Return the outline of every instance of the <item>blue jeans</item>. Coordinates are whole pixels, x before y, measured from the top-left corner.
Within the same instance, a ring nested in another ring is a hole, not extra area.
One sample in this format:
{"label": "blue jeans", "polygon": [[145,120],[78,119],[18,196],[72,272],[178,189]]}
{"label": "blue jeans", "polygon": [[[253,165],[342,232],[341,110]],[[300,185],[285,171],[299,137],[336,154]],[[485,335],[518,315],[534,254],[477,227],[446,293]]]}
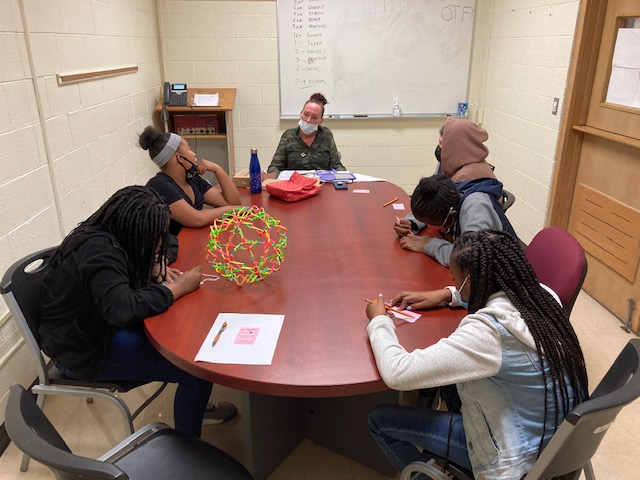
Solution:
{"label": "blue jeans", "polygon": [[[176,430],[196,437],[200,437],[203,418],[212,389],[212,383],[201,379],[182,370],[163,357],[148,340],[142,328],[128,329],[116,329],[111,342],[103,368],[96,380],[106,382],[149,382],[156,381],[174,383],[178,384],[174,400],[174,421]],[[66,369],[60,368],[66,374],[71,374]]]}
{"label": "blue jeans", "polygon": [[[423,409],[399,405],[388,405],[384,404],[375,408],[369,415],[369,429],[374,439],[386,456],[398,471],[402,471],[405,466],[414,461],[420,461],[424,459],[417,447],[442,458],[447,458],[447,445],[449,445],[448,459],[454,464],[470,471],[471,466],[467,450],[465,434],[461,414],[428,409]],[[451,437],[449,442],[450,421],[451,423]]]}

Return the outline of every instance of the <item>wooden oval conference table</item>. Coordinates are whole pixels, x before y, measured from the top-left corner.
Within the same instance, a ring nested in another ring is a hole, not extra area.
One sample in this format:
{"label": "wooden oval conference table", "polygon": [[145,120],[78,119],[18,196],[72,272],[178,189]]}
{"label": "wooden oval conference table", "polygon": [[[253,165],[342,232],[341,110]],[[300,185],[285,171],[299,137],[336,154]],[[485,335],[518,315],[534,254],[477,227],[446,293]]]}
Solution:
{"label": "wooden oval conference table", "polygon": [[[347,190],[335,190],[331,184],[325,184],[319,194],[299,202],[289,203],[269,195],[265,189],[260,195],[241,188],[242,204],[260,206],[287,228],[288,244],[282,268],[260,282],[238,286],[224,278],[203,283],[198,290],[176,301],[168,312],[145,320],[146,333],[159,352],[177,366],[199,377],[246,392],[241,409],[244,423],[245,462],[256,478],[265,478],[304,436],[388,474],[393,471],[368,435],[366,416],[372,407],[385,401],[398,402],[398,393],[388,390],[378,373],[365,330],[367,322],[365,298],[375,299],[380,292],[388,300],[402,290],[425,290],[441,288],[451,283],[450,271],[423,254],[403,250],[393,229],[396,216],[403,217],[410,210],[410,198],[400,187],[388,182],[357,182],[349,185]],[[195,362],[195,357],[219,313],[283,314],[285,318],[271,365],[236,365]],[[409,351],[433,344],[456,328],[465,311],[459,309],[439,308],[424,312],[414,324],[396,320],[399,341]],[[200,263],[204,273],[216,273],[202,254],[210,233],[209,228],[182,230],[179,235],[179,254],[174,266],[184,271]],[[382,205],[397,197],[404,210]],[[348,445],[356,441],[370,449],[355,448]]]}

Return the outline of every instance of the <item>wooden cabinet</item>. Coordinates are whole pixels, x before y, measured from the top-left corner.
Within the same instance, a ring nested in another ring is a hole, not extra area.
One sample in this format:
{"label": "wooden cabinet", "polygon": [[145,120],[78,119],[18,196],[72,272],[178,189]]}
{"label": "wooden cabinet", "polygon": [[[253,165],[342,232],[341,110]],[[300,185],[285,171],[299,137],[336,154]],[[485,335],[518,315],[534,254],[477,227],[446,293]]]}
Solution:
{"label": "wooden cabinet", "polygon": [[[184,139],[204,139],[221,140],[226,142],[228,173],[232,176],[235,172],[233,137],[233,111],[236,94],[236,88],[189,88],[187,105],[181,106],[166,106],[166,121],[163,121],[163,98],[157,103],[155,110],[164,126],[165,130],[180,134]],[[219,94],[219,103],[217,107],[207,106],[194,106],[194,94],[215,94]]]}

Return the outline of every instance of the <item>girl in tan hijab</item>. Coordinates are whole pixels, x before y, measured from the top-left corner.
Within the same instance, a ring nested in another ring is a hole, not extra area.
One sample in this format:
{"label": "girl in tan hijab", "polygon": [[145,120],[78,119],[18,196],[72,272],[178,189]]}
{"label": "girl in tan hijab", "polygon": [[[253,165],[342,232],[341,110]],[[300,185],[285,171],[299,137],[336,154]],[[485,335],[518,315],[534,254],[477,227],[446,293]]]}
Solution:
{"label": "girl in tan hijab", "polygon": [[446,120],[443,131],[441,150],[441,171],[448,176],[456,183],[484,178],[496,179],[496,177],[486,160],[489,152],[484,143],[488,138],[488,134],[486,130],[473,122],[463,118],[450,117]]}
{"label": "girl in tan hijab", "polygon": [[[467,231],[493,230],[504,231],[517,238],[516,233],[506,217],[502,208],[503,186],[497,179],[486,159],[488,150],[484,143],[488,138],[486,130],[471,121],[462,118],[448,117],[442,131],[435,157],[440,161],[441,175],[422,179],[412,197],[412,212],[394,224],[394,229],[399,237],[402,248],[427,254],[447,267],[452,246],[452,239]],[[451,234],[452,238],[439,239],[426,235],[416,235],[426,227],[428,223],[440,226]],[[423,204],[421,219],[414,209],[413,203],[419,196]],[[444,213],[436,218],[431,215],[425,215],[424,211],[436,210],[444,207]]]}

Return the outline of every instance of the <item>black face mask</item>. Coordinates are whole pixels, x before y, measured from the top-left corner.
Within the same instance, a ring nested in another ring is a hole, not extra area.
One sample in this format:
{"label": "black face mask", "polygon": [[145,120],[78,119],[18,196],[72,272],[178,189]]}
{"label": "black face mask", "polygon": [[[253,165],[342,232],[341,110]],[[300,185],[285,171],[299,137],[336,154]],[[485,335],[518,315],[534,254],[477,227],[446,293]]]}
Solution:
{"label": "black face mask", "polygon": [[435,151],[434,153],[436,158],[438,162],[441,162],[441,148],[439,144],[437,147],[436,145]]}
{"label": "black face mask", "polygon": [[185,166],[181,164],[183,168],[184,168],[186,172],[186,176],[187,180],[188,180],[192,179],[198,175],[199,175],[196,165],[194,164],[189,160],[184,157],[181,156],[182,158],[191,164],[191,167],[188,169],[184,167]]}

